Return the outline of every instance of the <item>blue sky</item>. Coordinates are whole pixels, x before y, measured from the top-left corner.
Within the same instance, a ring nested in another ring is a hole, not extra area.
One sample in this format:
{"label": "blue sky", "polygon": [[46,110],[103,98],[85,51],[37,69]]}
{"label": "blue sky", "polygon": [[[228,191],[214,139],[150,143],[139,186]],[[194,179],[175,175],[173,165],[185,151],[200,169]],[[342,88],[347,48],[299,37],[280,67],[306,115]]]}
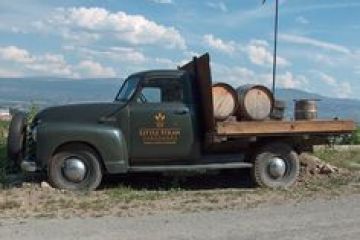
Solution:
{"label": "blue sky", "polygon": [[[74,78],[111,77],[125,77],[132,72],[156,68],[173,68],[187,61],[194,55],[210,52],[212,58],[213,80],[228,82],[236,86],[248,83],[259,83],[267,85],[271,84],[274,0],[269,0],[262,6],[260,0],[225,0],[221,1],[209,0],[200,1],[182,0],[67,0],[60,1],[17,0],[17,1],[0,1],[0,77],[50,76]],[[360,2],[355,0],[281,0],[280,12],[279,61],[278,87],[302,89],[328,96],[343,98],[359,98],[360,84],[358,80],[360,76]]]}

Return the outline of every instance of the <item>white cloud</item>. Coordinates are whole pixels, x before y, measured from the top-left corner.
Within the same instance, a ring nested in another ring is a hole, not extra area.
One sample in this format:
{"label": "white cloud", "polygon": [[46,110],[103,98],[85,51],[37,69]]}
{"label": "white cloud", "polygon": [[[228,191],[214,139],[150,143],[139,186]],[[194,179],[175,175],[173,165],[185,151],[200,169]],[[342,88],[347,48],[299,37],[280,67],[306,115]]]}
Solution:
{"label": "white cloud", "polygon": [[[203,42],[210,47],[222,52],[232,55],[237,51],[246,53],[251,63],[256,65],[267,66],[271,66],[273,62],[273,53],[269,49],[269,45],[267,41],[263,40],[256,39],[252,40],[247,44],[240,45],[233,41],[225,41],[211,34],[203,35]],[[289,61],[283,57],[277,56],[277,65],[282,67],[292,65]]]}
{"label": "white cloud", "polygon": [[170,59],[164,58],[155,58],[153,59],[155,63],[161,66],[172,68],[173,68],[177,65]]}
{"label": "white cloud", "polygon": [[250,41],[250,44],[261,46],[265,47],[269,47],[269,44],[266,40],[254,39]]}
{"label": "white cloud", "polygon": [[200,53],[195,51],[189,50],[184,52],[184,56],[188,58],[186,59],[191,59],[196,56],[200,56],[202,54]]}
{"label": "white cloud", "polygon": [[120,59],[123,61],[128,61],[130,62],[139,64],[144,62],[145,60],[146,62],[146,58],[143,53],[139,52],[132,48],[122,47],[111,47],[110,49],[110,53],[108,54],[112,55],[113,54],[116,59]]}
{"label": "white cloud", "polygon": [[256,73],[251,70],[247,68],[240,66],[234,66],[230,67],[222,64],[216,63],[212,63],[213,78],[213,82],[225,82],[232,85],[234,87],[238,87],[245,84],[253,83],[257,83],[268,84],[264,82],[260,82],[259,77]]}
{"label": "white cloud", "polygon": [[160,4],[174,4],[174,1],[172,0],[149,0],[149,1]]}
{"label": "white cloud", "polygon": [[8,46],[0,49],[0,55],[1,59],[9,63],[15,63],[17,64],[14,69],[3,70],[2,75],[10,75],[8,76],[19,75],[23,70],[29,70],[34,73],[41,74],[61,76],[71,76],[71,67],[67,64],[62,55],[58,55],[52,54],[47,53],[43,55],[32,55],[28,50],[24,49],[14,46]]}
{"label": "white cloud", "polygon": [[6,47],[0,47],[0,56],[2,59],[20,63],[30,63],[34,61],[34,60],[30,55],[30,54],[27,50],[19,48],[15,46],[8,46]]}
{"label": "white cloud", "polygon": [[271,64],[273,59],[272,55],[264,46],[256,44],[250,44],[247,48],[248,55],[251,62],[258,65],[262,65]]}
{"label": "white cloud", "polygon": [[234,41],[225,42],[225,41],[219,38],[217,38],[211,34],[207,34],[203,36],[203,42],[209,46],[222,52],[224,52],[228,54],[232,54],[236,49],[236,45]]}
{"label": "white cloud", "polygon": [[74,46],[64,46],[65,50],[70,51],[78,50],[77,51],[84,57],[90,57],[98,59],[99,58],[105,58],[113,61],[120,62],[125,62],[135,64],[140,64],[144,63],[147,59],[145,55],[143,53],[136,50],[132,48],[126,47],[110,47],[103,50],[100,50],[83,47],[79,48],[75,48]]}
{"label": "white cloud", "polygon": [[316,54],[310,53],[308,56],[309,59],[315,61],[317,63],[324,65],[334,65],[336,60],[338,60],[334,57],[330,57],[330,56],[318,53]]}
{"label": "white cloud", "polygon": [[0,67],[0,77],[22,77],[23,75],[23,73],[18,71],[7,69],[1,69]]}
{"label": "white cloud", "polygon": [[85,45],[99,40],[102,38],[101,34],[97,33],[94,33],[75,30],[64,28],[57,32],[57,34],[60,34],[62,38],[69,41],[77,44],[80,45],[80,44]]}
{"label": "white cloud", "polygon": [[207,2],[206,5],[211,8],[222,11],[223,12],[228,12],[228,9],[225,3],[221,1],[217,1],[219,2]]}
{"label": "white cloud", "polygon": [[[252,40],[247,46],[245,51],[246,51],[251,62],[257,65],[271,65],[273,62],[273,55],[268,49],[268,44],[266,41],[260,40]],[[279,56],[277,56],[277,57],[277,65],[282,66],[286,66],[291,64],[284,58]]]}
{"label": "white cloud", "polygon": [[8,77],[15,76],[22,76],[26,73],[27,76],[49,76],[70,77],[74,77],[78,78],[83,77],[114,77],[117,73],[110,67],[104,66],[97,62],[90,60],[85,60],[74,66],[70,65],[61,54],[55,54],[49,53],[33,55],[28,50],[13,46],[0,48],[0,63],[2,67],[0,70],[0,76]]}
{"label": "white cloud", "polygon": [[14,26],[12,26],[11,25],[10,30],[12,33],[21,34],[25,34],[28,32],[24,30]]}
{"label": "white cloud", "polygon": [[[111,12],[103,8],[99,8],[95,7],[91,8],[81,7],[75,8],[61,8],[56,10],[51,17],[41,24],[36,24],[42,27],[37,29],[40,31],[53,31],[53,33],[59,34],[66,39],[77,41],[85,37],[90,40],[95,41],[99,39],[114,39],[118,41],[123,41],[134,45],[155,44],[169,48],[175,48],[186,49],[186,44],[185,40],[181,35],[178,30],[173,27],[169,27],[158,24],[148,19],[141,15],[131,15],[121,11],[117,12]],[[56,29],[54,32],[52,29]]]}
{"label": "white cloud", "polygon": [[283,34],[279,34],[279,39],[283,41],[296,44],[307,45],[315,47],[318,47],[326,50],[338,52],[339,53],[348,54],[351,52],[350,51],[347,47],[340,45],[315,39],[307,37],[297,35]]}
{"label": "white cloud", "polygon": [[311,70],[310,73],[325,84],[331,88],[330,93],[337,97],[341,98],[345,98],[350,97],[350,96],[353,92],[350,83],[345,81],[338,81],[336,78],[325,73],[317,70]]}
{"label": "white cloud", "polygon": [[114,69],[110,67],[106,67],[97,62],[90,60],[83,60],[85,61],[81,61],[75,68],[78,72],[79,71],[82,77],[115,77],[116,75],[116,73]]}
{"label": "white cloud", "polygon": [[283,74],[278,75],[276,81],[277,79],[277,85],[280,87],[291,89],[298,88],[303,89],[307,86],[309,82],[307,78],[305,76],[299,75],[296,76],[292,73],[288,71]]}
{"label": "white cloud", "polygon": [[45,73],[49,75],[71,75],[70,66],[66,62],[63,55],[46,53],[42,55],[34,55],[30,54],[28,50],[24,49],[14,46],[8,46],[0,49],[0,55],[3,60],[10,62],[18,63],[23,64],[23,67],[40,73],[41,72]]}
{"label": "white cloud", "polygon": [[[221,64],[213,63],[212,68],[214,73],[214,77],[213,81],[218,82],[220,81],[228,83],[235,87],[238,87],[245,84],[261,84],[266,86],[270,88],[272,85],[272,75],[267,73],[259,73],[247,68],[239,66],[229,67]],[[309,83],[308,79],[302,75],[295,75],[291,72],[287,71],[287,72],[278,75],[277,78],[276,87],[289,88],[297,88],[306,89]]]}
{"label": "white cloud", "polygon": [[329,75],[319,71],[316,71],[312,73],[318,74],[317,75],[321,81],[328,85],[333,86],[337,86],[338,84],[335,78]]}
{"label": "white cloud", "polygon": [[309,20],[302,16],[300,16],[295,19],[295,20],[297,23],[304,24],[305,25],[310,23]]}
{"label": "white cloud", "polygon": [[353,92],[352,93],[352,88],[350,83],[348,82],[342,82],[340,83],[339,83],[337,88],[336,91],[337,97],[342,98],[346,98],[350,97]]}
{"label": "white cloud", "polygon": [[35,72],[38,74],[44,75],[61,76],[72,76],[72,71],[71,67],[65,60],[63,55],[57,54],[53,54],[45,53],[47,54],[36,56],[34,57],[35,61],[27,65],[24,67]]}

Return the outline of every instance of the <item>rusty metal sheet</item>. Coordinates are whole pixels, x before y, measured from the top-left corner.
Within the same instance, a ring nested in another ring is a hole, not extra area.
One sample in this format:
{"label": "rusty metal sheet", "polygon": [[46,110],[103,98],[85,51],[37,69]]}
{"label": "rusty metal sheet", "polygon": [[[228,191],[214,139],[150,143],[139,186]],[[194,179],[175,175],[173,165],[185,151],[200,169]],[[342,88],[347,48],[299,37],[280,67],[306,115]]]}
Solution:
{"label": "rusty metal sheet", "polygon": [[213,108],[212,93],[211,89],[212,83],[210,65],[210,57],[208,53],[207,53],[198,58],[194,57],[192,61],[179,68],[179,69],[184,70],[188,72],[193,76],[196,83],[197,90],[200,96],[201,104],[202,117],[202,121],[204,129],[203,129],[205,133],[211,133],[215,132],[215,122]]}

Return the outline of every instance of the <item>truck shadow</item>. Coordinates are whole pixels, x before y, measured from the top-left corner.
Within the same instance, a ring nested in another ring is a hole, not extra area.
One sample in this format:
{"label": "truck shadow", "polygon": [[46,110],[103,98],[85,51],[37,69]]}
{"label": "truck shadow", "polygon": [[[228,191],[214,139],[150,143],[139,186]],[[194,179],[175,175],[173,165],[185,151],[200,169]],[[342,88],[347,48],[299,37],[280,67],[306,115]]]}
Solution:
{"label": "truck shadow", "polygon": [[[253,188],[254,186],[251,180],[249,170],[243,169],[239,170],[226,170],[201,174],[184,174],[174,173],[170,174],[152,173],[134,173],[123,175],[105,175],[99,189],[112,189],[120,187],[125,187],[137,190],[166,190],[178,189],[189,190],[201,190],[238,188]],[[25,183],[30,183],[39,184],[44,181],[47,181],[45,173],[28,174],[24,175],[20,172],[14,172],[7,175],[6,181],[3,186],[7,188],[20,187]]]}
{"label": "truck shadow", "polygon": [[215,173],[211,173],[192,175],[176,174],[166,175],[158,173],[136,173],[124,175],[113,175],[105,176],[102,184],[100,188],[104,189],[115,188],[120,186],[127,187],[138,190],[170,190],[176,188],[187,190],[205,190],[221,188],[223,189],[232,188],[250,188],[254,187],[250,175],[249,170],[241,169],[243,170],[225,170]]}

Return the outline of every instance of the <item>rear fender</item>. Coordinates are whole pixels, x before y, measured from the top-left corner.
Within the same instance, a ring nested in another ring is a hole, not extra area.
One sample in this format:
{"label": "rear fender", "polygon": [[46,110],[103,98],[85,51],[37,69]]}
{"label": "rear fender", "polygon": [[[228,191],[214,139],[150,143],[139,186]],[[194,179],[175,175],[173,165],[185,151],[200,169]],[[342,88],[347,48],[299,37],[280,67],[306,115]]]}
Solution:
{"label": "rear fender", "polygon": [[88,144],[96,149],[100,155],[106,170],[110,173],[125,173],[128,169],[128,154],[126,140],[121,130],[115,127],[105,125],[97,124],[71,123],[42,123],[38,126],[37,141],[37,159],[43,169],[46,167],[49,160],[60,146],[69,143],[75,143],[75,142]]}

